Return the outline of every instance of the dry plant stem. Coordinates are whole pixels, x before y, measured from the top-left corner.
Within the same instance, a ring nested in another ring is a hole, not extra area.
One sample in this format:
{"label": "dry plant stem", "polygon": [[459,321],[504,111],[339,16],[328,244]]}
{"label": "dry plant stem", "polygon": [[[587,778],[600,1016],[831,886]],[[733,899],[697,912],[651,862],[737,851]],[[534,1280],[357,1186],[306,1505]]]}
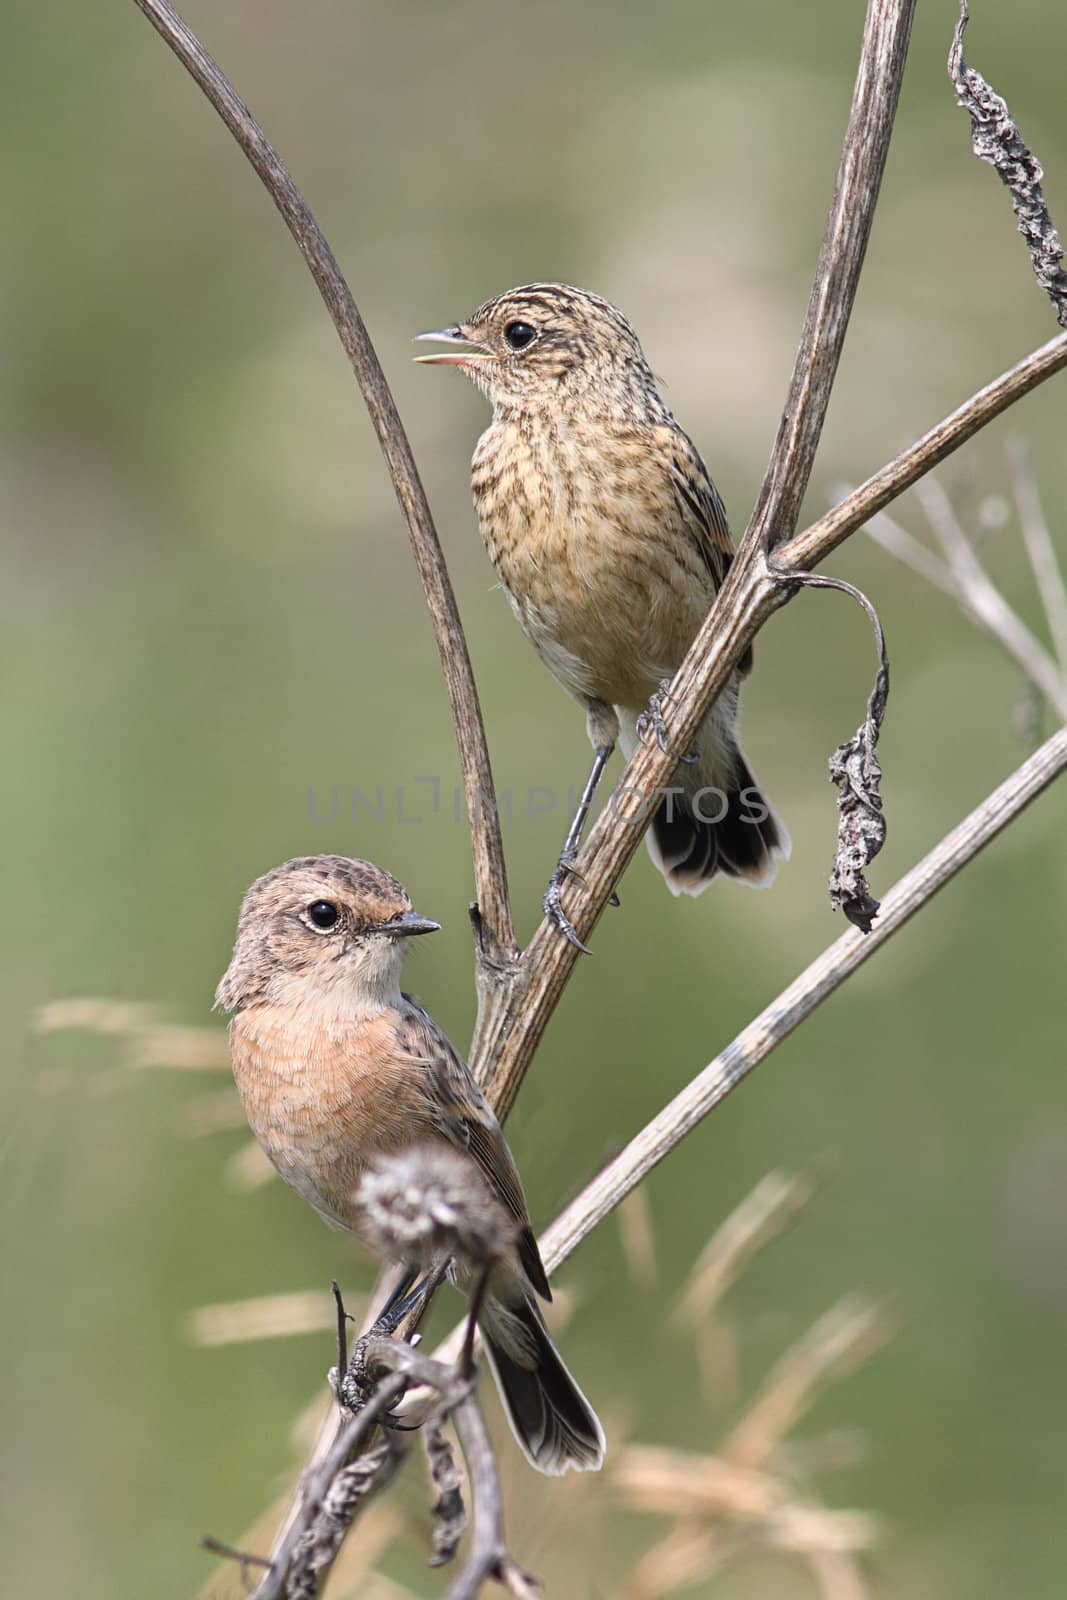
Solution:
{"label": "dry plant stem", "polygon": [[1058,335],[1023,359],[975,394],[911,446],[808,527],[774,552],[778,569],[809,569],[819,563],[874,515],[886,507],[994,419],[1051,376],[1067,367],[1067,333]]}
{"label": "dry plant stem", "polygon": [[788,396],[766,475],[743,542],[743,548],[758,541],[768,550],[794,532],[815,456],[861,272],[885,166],[905,67],[915,0],[868,0],[863,40],[840,167]]}
{"label": "dry plant stem", "polygon": [[[1040,747],[887,893],[870,935],[851,930],[837,940],[743,1030],[596,1176],[538,1240],[546,1269],[551,1275],[648,1174],[732,1091],[811,1014],[1067,768],[1067,729],[1061,729]],[[436,1354],[442,1359],[451,1359],[463,1336],[465,1323],[456,1328]]]}
{"label": "dry plant stem", "polygon": [[634,1138],[552,1224],[540,1242],[546,1269],[553,1272],[583,1240],[657,1164],[779,1044],[1010,823],[1067,768],[1067,728],[1052,736],[887,893],[871,934],[850,930],[835,942],[766,1008]]}
{"label": "dry plant stem", "polygon": [[956,516],[948,496],[934,478],[928,478],[920,487],[922,504],[928,520],[938,538],[961,605],[978,623],[999,640],[1062,718],[1067,722],[1067,682],[1061,676],[1055,663],[1036,638],[1007,603],[988,576]]}
{"label": "dry plant stem", "polygon": [[434,630],[455,725],[472,839],[476,893],[484,930],[486,956],[505,960],[515,952],[503,850],[492,775],[481,712],[466,642],[440,544],[415,460],[382,368],[351,293],[320,228],[280,158],[222,71],[166,0],[134,0],[221,116],[274,201],[314,278],[355,373],[408,526],[410,540]]}
{"label": "dry plant stem", "polygon": [[286,1593],[297,1547],[314,1522],[334,1478],[356,1452],[380,1417],[389,1411],[407,1385],[403,1371],[393,1371],[383,1378],[362,1410],[335,1430],[328,1450],[310,1464],[302,1474],[298,1494],[298,1505],[285,1524],[284,1533],[271,1554],[270,1569],[253,1591],[253,1600],[280,1600]]}
{"label": "dry plant stem", "polygon": [[487,1582],[494,1579],[520,1600],[535,1600],[536,1591],[508,1554],[504,1541],[503,1506],[500,1481],[487,1429],[480,1410],[473,1399],[455,1408],[453,1421],[467,1467],[473,1518],[471,1549],[464,1567],[447,1594],[446,1600],[477,1600]]}
{"label": "dry plant stem", "polygon": [[312,1536],[332,1482],[358,1450],[373,1426],[393,1405],[404,1388],[416,1385],[432,1389],[439,1396],[438,1423],[447,1417],[453,1422],[466,1465],[473,1517],[473,1535],[467,1560],[445,1600],[474,1600],[486,1582],[494,1578],[516,1596],[533,1598],[536,1591],[508,1554],[504,1540],[502,1495],[495,1457],[471,1382],[458,1374],[454,1367],[424,1356],[402,1340],[374,1336],[366,1342],[362,1356],[368,1370],[384,1370],[367,1404],[338,1429],[329,1448],[303,1476],[299,1503],[271,1560],[270,1569],[254,1590],[252,1600],[278,1600],[291,1594],[315,1595],[332,1563],[318,1564],[313,1571],[301,1570],[300,1555]]}
{"label": "dry plant stem", "polygon": [[1061,675],[1067,681],[1067,588],[1042,508],[1036,479],[1030,465],[1025,441],[1017,436],[1008,440],[1008,455],[1014,482],[1014,495],[1025,545],[1045,612],[1050,634]]}
{"label": "dry plant stem", "polygon": [[[995,639],[1022,669],[1063,720],[1067,720],[1067,672],[1061,676],[1052,660],[991,583],[969,544],[966,568],[940,560],[906,529],[884,512],[879,512],[868,523],[868,533],[879,545],[938,589],[956,600],[967,617]],[[969,581],[974,563],[980,581],[977,587]]]}

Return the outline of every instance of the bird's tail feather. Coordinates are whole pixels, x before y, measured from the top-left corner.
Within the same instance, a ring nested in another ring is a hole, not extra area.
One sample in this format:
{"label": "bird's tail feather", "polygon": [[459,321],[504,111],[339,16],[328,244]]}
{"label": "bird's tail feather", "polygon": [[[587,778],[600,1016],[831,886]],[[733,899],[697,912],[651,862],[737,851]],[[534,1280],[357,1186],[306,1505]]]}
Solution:
{"label": "bird's tail feather", "polygon": [[[777,862],[790,858],[791,842],[787,830],[754,777],[736,741],[734,722],[736,698],[727,706],[725,695],[702,729],[698,757],[694,764],[681,766],[672,789],[658,807],[646,838],[649,852],[673,894],[699,895],[719,872],[755,888],[767,888],[774,880]],[[620,715],[622,749],[629,756],[636,743],[632,717]]]}
{"label": "bird's tail feather", "polygon": [[545,1474],[556,1475],[572,1470],[598,1470],[604,1460],[605,1438],[598,1419],[563,1362],[532,1299],[527,1298],[510,1306],[490,1298],[480,1318],[486,1350],[508,1419],[517,1440],[532,1465]]}

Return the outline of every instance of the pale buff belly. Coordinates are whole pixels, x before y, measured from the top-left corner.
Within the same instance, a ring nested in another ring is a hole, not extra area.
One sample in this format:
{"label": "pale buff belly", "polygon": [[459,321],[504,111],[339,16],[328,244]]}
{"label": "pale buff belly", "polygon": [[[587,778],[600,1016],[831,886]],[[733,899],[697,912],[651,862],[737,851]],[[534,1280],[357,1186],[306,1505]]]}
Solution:
{"label": "pale buff belly", "polygon": [[593,698],[621,706],[643,707],[661,679],[672,676],[697,632],[712,598],[711,590],[657,540],[645,540],[607,521],[576,528],[560,524],[534,535],[527,526],[501,530],[499,517],[486,543],[517,619],[542,660],[571,694],[583,701]]}

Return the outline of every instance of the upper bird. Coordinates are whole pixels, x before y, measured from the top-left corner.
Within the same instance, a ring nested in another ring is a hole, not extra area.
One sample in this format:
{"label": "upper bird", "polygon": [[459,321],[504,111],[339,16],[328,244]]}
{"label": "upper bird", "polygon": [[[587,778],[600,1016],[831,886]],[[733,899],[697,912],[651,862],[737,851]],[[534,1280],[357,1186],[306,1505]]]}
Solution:
{"label": "upper bird", "polygon": [[[729,567],[734,550],[723,505],[699,453],[666,407],[632,326],[617,308],[593,293],[558,283],[534,283],[488,300],[467,321],[418,337],[460,347],[417,358],[424,363],[459,366],[492,402],[493,419],[476,446],[471,470],[474,499],[484,542],[528,640],[564,687],[586,708],[588,733],[595,752],[593,770],[544,901],[546,910],[569,937],[578,940],[559,898],[599,778],[617,740],[628,757],[648,726],[662,736],[661,693],[688,650]],[[789,836],[754,780],[737,740],[738,686],[748,660],[707,717],[697,747],[675,780],[683,792],[665,796],[647,834],[650,851],[673,893],[699,894],[718,871],[761,888],[773,879],[775,859],[789,857]]]}
{"label": "upper bird", "polygon": [[600,1467],[605,1442],[598,1420],[562,1361],[537,1307],[537,1296],[551,1298],[517,1170],[499,1125],[464,1063],[428,1013],[400,989],[400,971],[410,938],[438,930],[439,924],[415,914],[405,890],[390,874],[366,861],[328,855],[290,860],[257,880],[243,899],[232,960],[218,987],[217,1004],[230,1013],[230,1050],[235,1081],[253,1134],[282,1177],[331,1224],[376,1241],[357,1190],[367,1170],[381,1157],[428,1146],[452,1151],[514,1223],[517,1247],[495,1265],[477,1316],[510,1422],[529,1460],[546,1474]]}

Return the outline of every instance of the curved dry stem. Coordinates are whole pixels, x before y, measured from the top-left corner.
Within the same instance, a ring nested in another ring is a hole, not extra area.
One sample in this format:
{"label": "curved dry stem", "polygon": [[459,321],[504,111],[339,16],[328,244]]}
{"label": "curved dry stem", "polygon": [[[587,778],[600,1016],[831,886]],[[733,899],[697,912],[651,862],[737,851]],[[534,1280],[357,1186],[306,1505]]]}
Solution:
{"label": "curved dry stem", "polygon": [[434,630],[455,726],[470,827],[477,899],[490,955],[505,958],[515,952],[504,856],[491,767],[473,671],[453,591],[423,485],[389,385],[345,278],[316,220],[277,153],[221,69],[166,0],[134,0],[206,96],[247,157],[280,212],[315,281],[352,366],[393,481],[394,489],[407,523],[410,540]]}
{"label": "curved dry stem", "polygon": [[1067,333],[1058,335],[1025,357],[978,392],[801,533],[775,551],[776,565],[805,571],[815,566],[878,512],[891,503],[989,423],[1067,364]]}

